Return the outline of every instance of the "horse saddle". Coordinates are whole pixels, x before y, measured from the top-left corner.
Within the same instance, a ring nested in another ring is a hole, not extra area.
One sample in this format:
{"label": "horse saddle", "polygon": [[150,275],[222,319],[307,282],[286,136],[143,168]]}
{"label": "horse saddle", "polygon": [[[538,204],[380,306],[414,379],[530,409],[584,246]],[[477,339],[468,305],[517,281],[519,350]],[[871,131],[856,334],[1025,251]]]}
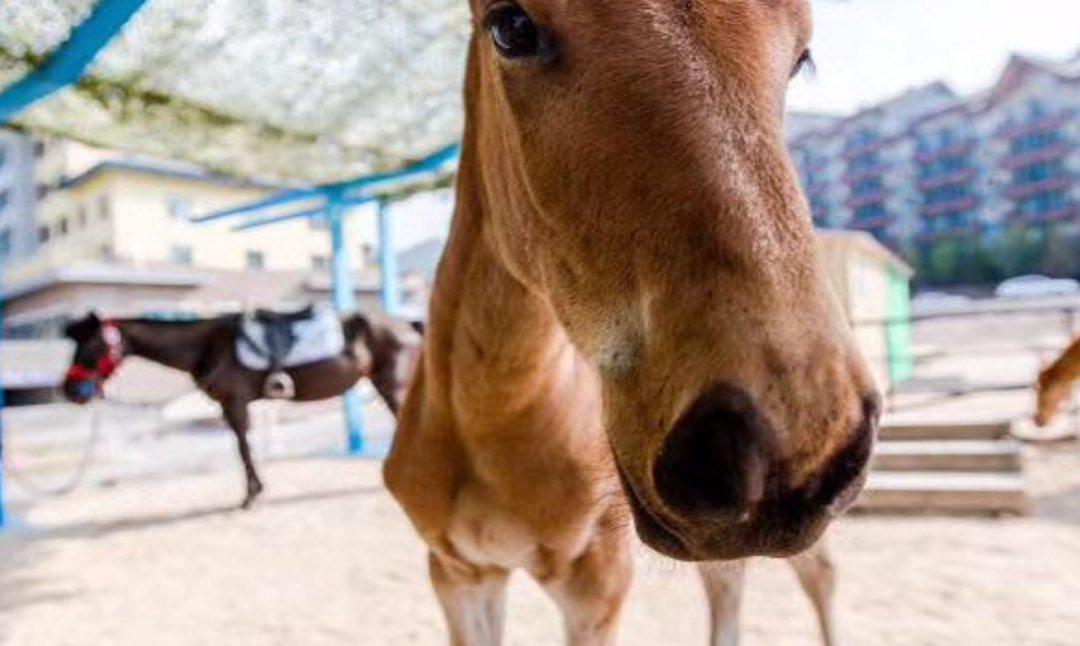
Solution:
{"label": "horse saddle", "polygon": [[269,370],[277,372],[290,368],[313,364],[339,355],[344,351],[345,341],[341,322],[335,311],[327,305],[313,305],[294,312],[279,312],[261,309],[242,314],[236,350],[240,363],[248,369],[259,371]]}

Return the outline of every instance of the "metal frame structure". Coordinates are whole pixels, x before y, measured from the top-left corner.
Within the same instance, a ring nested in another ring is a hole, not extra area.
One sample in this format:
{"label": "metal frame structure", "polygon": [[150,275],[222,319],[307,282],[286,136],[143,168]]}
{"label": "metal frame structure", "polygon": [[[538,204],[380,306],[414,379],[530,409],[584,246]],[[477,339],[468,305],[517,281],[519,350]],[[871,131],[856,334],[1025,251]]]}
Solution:
{"label": "metal frame structure", "polygon": [[[380,301],[384,310],[392,315],[398,311],[400,304],[400,288],[394,244],[393,223],[388,195],[405,183],[441,172],[456,161],[461,146],[455,144],[446,147],[397,171],[379,173],[336,184],[310,188],[288,189],[250,203],[214,212],[193,218],[193,222],[202,224],[231,219],[240,220],[232,229],[238,231],[249,230],[301,219],[323,218],[330,233],[331,256],[332,303],[340,314],[356,309],[355,294],[344,224],[350,208],[369,203],[377,203],[380,277]],[[365,455],[366,449],[359,396],[354,388],[343,396],[347,437],[346,442],[348,454],[355,456]]]}
{"label": "metal frame structure", "polygon": [[[113,39],[142,7],[147,0],[101,0],[82,23],[73,29],[68,39],[51,53],[43,64],[29,72],[19,81],[0,92],[0,126],[4,125],[21,112],[41,100],[79,80],[97,56]],[[3,488],[3,422],[0,416],[0,531],[8,524]],[[0,330],[2,326],[3,295],[2,277],[0,275]],[[0,380],[0,414],[4,407],[4,393],[2,380]]]}
{"label": "metal frame structure", "polygon": [[[350,181],[318,187],[286,190],[260,201],[208,215],[195,221],[206,222],[241,216],[252,216],[236,225],[235,230],[251,229],[300,218],[323,217],[330,232],[332,251],[332,300],[338,312],[355,308],[355,295],[344,231],[344,221],[350,207],[373,202],[378,202],[380,253],[379,259],[382,266],[381,303],[390,314],[397,309],[400,299],[388,198],[400,184],[441,172],[458,157],[458,145],[451,145],[400,170],[378,173]],[[120,32],[145,4],[147,0],[99,0],[86,19],[72,30],[67,40],[56,48],[41,65],[27,73],[21,80],[0,91],[0,127],[39,101],[79,81],[98,55]],[[348,451],[350,455],[362,455],[365,450],[359,397],[354,389],[344,396]],[[3,485],[3,426],[0,418],[0,531],[9,522],[9,516],[5,513]],[[300,208],[284,214],[272,213],[271,209],[289,206]],[[0,283],[0,327],[2,327],[3,289]],[[3,384],[0,380],[0,413],[4,407]]]}

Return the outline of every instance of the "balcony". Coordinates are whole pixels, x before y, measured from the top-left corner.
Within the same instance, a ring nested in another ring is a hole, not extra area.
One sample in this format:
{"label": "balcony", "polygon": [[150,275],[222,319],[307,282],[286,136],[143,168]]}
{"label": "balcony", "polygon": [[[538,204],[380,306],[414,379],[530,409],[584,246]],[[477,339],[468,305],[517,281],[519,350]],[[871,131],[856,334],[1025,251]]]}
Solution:
{"label": "balcony", "polygon": [[847,146],[843,149],[842,155],[844,159],[849,161],[863,156],[877,152],[884,148],[886,141],[883,139],[875,139],[875,140],[863,142]]}
{"label": "balcony", "polygon": [[887,163],[878,163],[877,165],[867,168],[859,170],[854,170],[849,168],[843,177],[844,181],[852,185],[862,180],[880,176],[886,173],[890,169]]}
{"label": "balcony", "polygon": [[1044,223],[1075,219],[1080,217],[1080,205],[1074,202],[1060,207],[1044,211],[1028,212],[1014,211],[1008,214],[1008,220],[1013,222],[1026,223]]}
{"label": "balcony", "polygon": [[941,202],[924,206],[922,210],[922,216],[925,218],[933,218],[952,213],[961,212],[975,208],[978,204],[978,199],[974,196],[966,196],[961,198]]}
{"label": "balcony", "polygon": [[957,157],[969,154],[974,148],[974,141],[967,140],[928,150],[920,151],[915,154],[915,160],[917,163],[924,164],[948,158]]}
{"label": "balcony", "polygon": [[928,191],[946,186],[967,183],[974,179],[976,174],[974,168],[965,168],[960,170],[954,171],[947,173],[920,178],[917,184],[920,191]]}
{"label": "balcony", "polygon": [[1006,197],[1012,200],[1020,201],[1041,193],[1054,191],[1069,188],[1074,185],[1076,179],[1073,175],[1067,174],[1063,174],[1058,176],[1036,181],[1014,183],[1005,188],[1003,192]]}
{"label": "balcony", "polygon": [[868,205],[878,203],[883,203],[888,199],[889,195],[888,191],[884,189],[879,189],[866,193],[853,195],[849,197],[846,203],[849,208],[853,210]]}
{"label": "balcony", "polygon": [[820,196],[826,193],[830,187],[829,182],[816,181],[815,182],[807,184],[804,188],[806,195],[811,198]]}
{"label": "balcony", "polygon": [[959,225],[935,229],[932,230],[924,225],[916,235],[917,239],[922,242],[931,241],[943,238],[960,238],[978,234],[981,228],[978,223],[966,223]]}
{"label": "balcony", "polygon": [[851,220],[848,227],[855,230],[868,231],[881,229],[886,227],[893,223],[894,219],[894,215],[886,213],[882,215],[877,216]]}
{"label": "balcony", "polygon": [[1056,115],[1049,115],[1024,122],[1016,124],[1007,124],[998,130],[997,135],[1000,137],[1013,139],[1047,131],[1056,130],[1066,124],[1068,120],[1068,116],[1064,114],[1058,114]]}
{"label": "balcony", "polygon": [[1036,163],[1058,160],[1067,156],[1073,150],[1073,145],[1068,142],[1059,142],[1040,149],[1019,153],[1011,153],[1002,160],[1001,166],[1006,169],[1011,170],[1024,166]]}

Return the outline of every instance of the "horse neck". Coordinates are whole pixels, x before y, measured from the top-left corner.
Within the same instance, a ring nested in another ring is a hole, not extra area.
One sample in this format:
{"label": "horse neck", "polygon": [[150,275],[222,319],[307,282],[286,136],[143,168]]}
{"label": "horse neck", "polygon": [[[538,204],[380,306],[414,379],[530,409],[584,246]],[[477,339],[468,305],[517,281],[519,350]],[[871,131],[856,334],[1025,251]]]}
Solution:
{"label": "horse neck", "polygon": [[216,319],[204,321],[182,322],[151,321],[142,319],[125,319],[116,322],[125,346],[126,354],[137,356],[185,372],[192,372],[196,367],[213,333],[219,329],[223,321]]}
{"label": "horse neck", "polygon": [[[564,420],[593,425],[598,416],[599,387],[593,374],[572,345],[549,304],[514,277],[485,236],[486,218],[469,164],[472,157],[467,146],[459,173],[457,204],[449,242],[434,285],[425,358],[426,388],[452,401],[455,414],[468,417],[465,432],[514,427],[528,433],[531,418],[550,416],[553,410],[561,411]],[[558,433],[549,419],[544,419],[544,433]]]}

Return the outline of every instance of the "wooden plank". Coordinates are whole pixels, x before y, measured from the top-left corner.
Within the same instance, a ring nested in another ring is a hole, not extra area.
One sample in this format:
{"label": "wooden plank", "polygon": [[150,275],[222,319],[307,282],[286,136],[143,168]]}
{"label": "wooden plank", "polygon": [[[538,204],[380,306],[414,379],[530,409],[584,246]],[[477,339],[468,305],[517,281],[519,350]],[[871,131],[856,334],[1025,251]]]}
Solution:
{"label": "wooden plank", "polygon": [[891,425],[883,426],[879,432],[879,439],[883,441],[975,441],[998,440],[1006,439],[1011,437],[1011,422],[1004,422],[965,424]]}
{"label": "wooden plank", "polygon": [[1023,476],[1018,474],[981,473],[897,472],[879,472],[871,474],[866,491],[860,501],[859,508],[865,511],[923,513],[997,514],[1001,513],[1026,514],[1031,506],[1025,491]]}
{"label": "wooden plank", "polygon": [[962,441],[902,441],[880,442],[875,451],[874,468],[879,471],[933,471],[956,472],[1020,472],[1022,468],[1022,445],[1014,440],[986,441]]}

